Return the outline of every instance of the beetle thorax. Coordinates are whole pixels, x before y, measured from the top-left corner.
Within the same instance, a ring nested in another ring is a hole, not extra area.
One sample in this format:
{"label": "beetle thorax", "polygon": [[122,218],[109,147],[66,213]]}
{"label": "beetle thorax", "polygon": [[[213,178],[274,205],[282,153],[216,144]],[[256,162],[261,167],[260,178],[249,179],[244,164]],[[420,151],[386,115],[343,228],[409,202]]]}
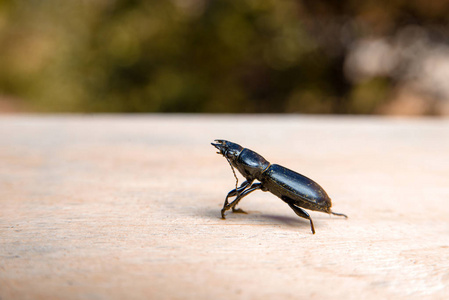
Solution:
{"label": "beetle thorax", "polygon": [[264,158],[260,155],[253,151],[249,149],[245,148],[241,152],[236,161],[234,165],[245,178],[250,181],[257,179],[257,180],[261,181],[261,173],[269,167],[270,163]]}

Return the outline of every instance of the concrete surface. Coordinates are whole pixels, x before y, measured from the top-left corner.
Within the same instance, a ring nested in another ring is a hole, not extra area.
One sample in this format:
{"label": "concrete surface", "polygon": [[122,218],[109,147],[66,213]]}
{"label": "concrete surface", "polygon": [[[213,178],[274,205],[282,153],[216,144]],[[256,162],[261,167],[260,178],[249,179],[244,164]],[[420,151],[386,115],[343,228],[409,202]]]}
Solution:
{"label": "concrete surface", "polygon": [[[353,117],[149,115],[124,116],[0,116],[0,299],[379,299],[447,299],[449,292],[449,119],[396,119]],[[242,201],[240,207],[248,211],[248,215],[228,213],[227,220],[220,220],[220,211],[225,195],[236,184],[229,165],[209,143],[216,138],[232,140],[258,152],[271,162],[286,166],[312,178],[323,186],[332,198],[334,211],[348,214],[349,220],[311,211],[317,233],[312,236],[308,221],[297,217],[285,203],[268,193],[255,192]]]}

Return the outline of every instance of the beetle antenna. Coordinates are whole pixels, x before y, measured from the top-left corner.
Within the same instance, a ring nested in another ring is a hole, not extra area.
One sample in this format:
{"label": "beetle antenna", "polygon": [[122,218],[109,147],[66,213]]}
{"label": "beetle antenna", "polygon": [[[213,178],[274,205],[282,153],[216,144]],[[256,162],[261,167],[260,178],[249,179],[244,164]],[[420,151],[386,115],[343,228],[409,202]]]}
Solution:
{"label": "beetle antenna", "polygon": [[226,157],[226,158],[228,162],[231,167],[233,174],[236,180],[236,191],[238,188],[238,178],[235,172],[234,168],[231,163],[229,159]]}

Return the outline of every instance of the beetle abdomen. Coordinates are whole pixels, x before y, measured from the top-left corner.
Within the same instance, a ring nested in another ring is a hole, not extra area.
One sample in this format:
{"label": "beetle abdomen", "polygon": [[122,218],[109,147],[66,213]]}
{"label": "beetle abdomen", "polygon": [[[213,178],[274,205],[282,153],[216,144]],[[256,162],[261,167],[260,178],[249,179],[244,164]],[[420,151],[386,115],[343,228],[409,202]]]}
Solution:
{"label": "beetle abdomen", "polygon": [[323,188],[311,179],[289,169],[273,163],[264,173],[264,177],[263,184],[264,188],[280,198],[284,200],[283,198],[288,198],[300,206],[306,209],[323,211],[323,208],[331,208],[331,200]]}

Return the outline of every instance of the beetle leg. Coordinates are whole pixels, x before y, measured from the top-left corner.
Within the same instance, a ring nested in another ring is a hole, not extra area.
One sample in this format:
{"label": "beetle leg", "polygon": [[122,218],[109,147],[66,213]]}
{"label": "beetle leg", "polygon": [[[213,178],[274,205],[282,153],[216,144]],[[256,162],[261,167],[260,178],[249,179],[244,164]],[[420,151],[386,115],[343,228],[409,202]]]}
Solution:
{"label": "beetle leg", "polygon": [[235,209],[235,207],[243,197],[247,196],[250,193],[258,189],[262,189],[262,184],[260,183],[256,183],[252,185],[251,186],[251,187],[247,189],[233,201],[229,206],[232,210],[233,212],[242,213],[247,213],[242,210],[240,209]]}
{"label": "beetle leg", "polygon": [[226,205],[228,203],[228,199],[229,197],[233,197],[237,195],[237,196],[252,183],[245,180],[240,186],[239,188],[231,190],[227,195],[225,201]]}
{"label": "beetle leg", "polygon": [[[240,186],[239,188],[231,190],[227,195],[225,199],[225,201],[223,207],[225,207],[229,205],[228,199],[229,197],[233,197],[237,195],[237,196],[252,183],[245,180]],[[222,213],[222,218],[224,218],[223,214]]]}
{"label": "beetle leg", "polygon": [[234,208],[238,203],[241,199],[249,194],[254,191],[262,188],[262,184],[260,183],[256,183],[254,184],[253,184],[248,188],[239,194],[234,201],[229,204],[225,204],[222,209],[221,212],[222,218],[225,219],[224,213],[228,210],[232,208],[233,212],[244,212],[240,209],[238,209],[238,210]]}
{"label": "beetle leg", "polygon": [[298,216],[309,220],[310,222],[312,233],[315,234],[315,230],[314,227],[313,222],[310,216],[307,212],[300,208],[294,205],[287,202],[287,203],[290,207]]}
{"label": "beetle leg", "polygon": [[[230,207],[232,208],[232,212],[235,213],[239,213],[248,214],[243,210],[239,208],[237,209],[236,210],[235,205],[238,203],[236,203],[232,205],[232,203],[233,203],[238,199],[236,198],[231,204]],[[248,182],[248,183],[245,187],[245,188],[241,189],[239,187],[239,189],[236,194],[237,194],[237,198],[239,196],[241,192],[250,184],[253,182],[251,181],[252,182]]]}

